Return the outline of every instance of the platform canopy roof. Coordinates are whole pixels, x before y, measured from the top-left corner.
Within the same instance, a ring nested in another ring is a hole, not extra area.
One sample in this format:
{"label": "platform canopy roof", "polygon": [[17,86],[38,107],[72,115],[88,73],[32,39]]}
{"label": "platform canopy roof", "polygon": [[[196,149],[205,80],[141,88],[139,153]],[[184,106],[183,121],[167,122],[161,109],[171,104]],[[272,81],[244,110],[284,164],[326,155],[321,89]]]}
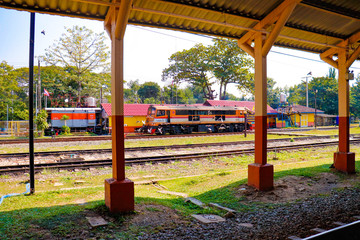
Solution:
{"label": "platform canopy roof", "polygon": [[[128,20],[128,24],[162,28],[235,39],[239,39],[248,32],[260,32],[269,33],[274,26],[273,22],[258,30],[255,26],[277,8],[286,1],[280,0],[131,0],[121,0],[129,3],[130,12]],[[349,47],[351,52],[360,45],[360,0],[302,0],[296,7],[278,36],[274,45],[317,53],[321,53],[331,48],[343,48],[339,45],[342,41],[350,39]],[[120,0],[60,0],[0,0],[0,7],[29,11],[89,19],[102,20],[106,22],[108,14],[113,7],[120,7]]]}

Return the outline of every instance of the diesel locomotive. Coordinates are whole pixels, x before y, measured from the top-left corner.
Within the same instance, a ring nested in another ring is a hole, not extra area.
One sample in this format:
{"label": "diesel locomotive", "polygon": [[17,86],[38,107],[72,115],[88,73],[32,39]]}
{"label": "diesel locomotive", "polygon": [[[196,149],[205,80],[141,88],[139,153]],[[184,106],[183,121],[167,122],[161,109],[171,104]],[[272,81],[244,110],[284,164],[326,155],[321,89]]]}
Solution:
{"label": "diesel locomotive", "polygon": [[250,125],[247,120],[248,109],[243,107],[237,107],[199,106],[175,106],[169,105],[165,106],[161,105],[151,105],[148,109],[145,125],[140,130],[141,132],[146,133],[161,135],[168,133],[171,134],[189,134],[193,132],[240,132],[250,128]]}

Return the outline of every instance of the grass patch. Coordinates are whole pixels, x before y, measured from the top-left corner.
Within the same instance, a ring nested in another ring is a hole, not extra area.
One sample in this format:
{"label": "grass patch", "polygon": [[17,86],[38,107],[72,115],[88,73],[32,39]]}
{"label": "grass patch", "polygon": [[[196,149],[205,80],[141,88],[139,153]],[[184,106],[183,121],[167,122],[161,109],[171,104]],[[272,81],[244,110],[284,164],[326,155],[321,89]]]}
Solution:
{"label": "grass patch", "polygon": [[[5,239],[16,239],[87,238],[108,239],[106,238],[135,239],[145,232],[161,230],[161,227],[153,230],[145,226],[132,224],[130,220],[136,216],[141,216],[141,212],[130,215],[118,215],[110,214],[104,204],[104,179],[111,177],[111,168],[91,171],[67,172],[46,171],[41,174],[36,174],[36,194],[27,196],[18,196],[5,199],[0,208],[0,236]],[[247,165],[253,162],[253,155],[246,155],[242,156],[225,157],[206,159],[195,161],[178,161],[166,164],[150,164],[126,167],[127,177],[136,181],[140,181],[144,179],[163,179],[157,182],[170,191],[185,193],[200,200],[205,203],[213,202],[243,212],[256,210],[260,208],[275,208],[277,204],[244,203],[243,198],[237,194],[237,189],[247,182]],[[274,165],[276,179],[291,175],[297,176],[316,177],[317,173],[330,172],[329,167],[333,160],[333,153],[337,147],[327,147],[320,149],[305,149],[295,152],[278,152],[276,161],[269,160],[269,163]],[[185,219],[189,219],[190,214],[209,213],[223,215],[224,212],[214,209],[202,209],[190,203],[185,203],[181,197],[159,193],[157,188],[151,185],[135,185],[135,203],[139,205],[150,205],[143,208],[149,213],[157,214],[165,207],[173,209]],[[16,192],[23,192],[29,176],[7,176],[0,178],[0,195]],[[110,223],[107,227],[90,230],[85,217],[94,213],[105,217]],[[360,154],[360,147],[352,146],[351,151]],[[86,183],[76,184],[76,180],[82,180]],[[360,170],[360,162],[356,162],[356,168]],[[55,183],[62,183],[62,186],[55,186]],[[347,178],[344,174],[338,175]]]}

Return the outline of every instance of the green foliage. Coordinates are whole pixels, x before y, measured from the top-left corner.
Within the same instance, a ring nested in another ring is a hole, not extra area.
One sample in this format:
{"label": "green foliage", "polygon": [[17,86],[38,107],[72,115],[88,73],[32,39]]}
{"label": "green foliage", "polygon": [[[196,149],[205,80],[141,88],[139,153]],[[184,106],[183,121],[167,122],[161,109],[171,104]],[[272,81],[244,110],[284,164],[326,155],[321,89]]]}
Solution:
{"label": "green foliage", "polygon": [[49,127],[47,121],[48,114],[46,110],[41,110],[38,114],[35,120],[36,125],[38,130],[39,131],[41,132],[41,136],[45,135],[44,134],[44,130],[48,128]]}
{"label": "green foliage", "polygon": [[67,115],[63,115],[60,120],[64,121],[64,126],[66,126],[66,121],[70,119],[71,118]]}
{"label": "green foliage", "polygon": [[[47,63],[56,66],[56,65],[64,67],[71,73],[72,73],[68,79],[70,82],[77,83],[69,85],[74,89],[77,89],[78,103],[80,100],[80,95],[86,93],[86,86],[91,82],[94,83],[89,76],[93,70],[102,69],[105,73],[108,68],[108,61],[110,53],[109,53],[108,48],[105,43],[105,37],[103,33],[97,34],[93,32],[85,27],[74,26],[73,28],[66,28],[66,33],[63,33],[59,40],[47,49],[44,58]],[[84,87],[85,91],[83,91]]]}
{"label": "green foliage", "polygon": [[12,66],[8,65],[6,61],[2,61],[0,64],[0,120],[6,120],[7,116],[7,108],[9,111],[9,120],[24,120],[28,119],[28,93],[28,86],[27,82],[22,77],[23,73],[21,69],[14,69]]}
{"label": "green foliage", "polygon": [[156,101],[159,101],[160,93],[160,87],[157,83],[151,82],[146,82],[140,86],[137,92],[141,101],[145,103],[145,99],[152,98]]}
{"label": "green foliage", "polygon": [[209,49],[201,44],[196,44],[193,48],[177,52],[171,55],[169,59],[170,63],[169,67],[163,70],[162,77],[162,81],[166,81],[170,79],[174,83],[179,84],[185,82],[194,86],[197,86],[201,88],[203,92],[204,98],[214,99],[215,97],[211,88],[212,84],[214,83],[211,79],[210,73],[211,69],[209,54]]}
{"label": "green foliage", "polygon": [[267,98],[268,96],[267,102],[272,108],[276,109],[280,103],[280,94],[283,90],[281,88],[277,87],[275,87],[276,82],[271,78],[268,78],[267,81]]}
{"label": "green foliage", "polygon": [[62,134],[66,135],[70,134],[70,128],[68,126],[64,125],[63,127],[62,125],[61,131],[62,129]]}
{"label": "green foliage", "polygon": [[210,60],[211,71],[217,80],[220,86],[220,100],[226,99],[226,95],[227,85],[232,83],[237,84],[238,88],[242,91],[249,92],[253,83],[253,75],[250,71],[253,67],[253,60],[249,58],[245,52],[238,47],[236,40],[230,40],[218,38],[213,40],[214,45],[210,46],[208,52]]}
{"label": "green foliage", "polygon": [[360,107],[359,109],[360,103],[360,75],[358,75],[354,84],[351,88],[350,95],[350,109],[351,115],[358,117],[360,117]]}
{"label": "green foliage", "polygon": [[[338,84],[336,78],[322,77],[312,78],[308,83],[308,92],[309,100],[308,98],[309,107],[315,108],[315,92],[317,89],[316,100],[316,108],[324,111],[328,114],[338,115]],[[306,106],[306,81],[299,84],[289,88],[289,94],[288,101],[289,103],[298,104]]]}

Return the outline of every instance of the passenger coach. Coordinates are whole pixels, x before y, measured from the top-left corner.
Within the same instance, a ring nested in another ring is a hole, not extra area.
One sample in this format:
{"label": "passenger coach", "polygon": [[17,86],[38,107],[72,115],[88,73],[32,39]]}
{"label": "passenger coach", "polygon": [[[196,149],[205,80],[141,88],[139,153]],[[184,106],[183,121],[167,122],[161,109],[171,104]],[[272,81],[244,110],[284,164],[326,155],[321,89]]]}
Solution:
{"label": "passenger coach", "polygon": [[168,133],[173,134],[200,132],[242,132],[246,125],[249,129],[249,124],[245,124],[248,111],[248,109],[243,107],[228,107],[206,106],[175,106],[151,105],[148,110],[145,124],[141,130],[142,132],[160,135]]}

